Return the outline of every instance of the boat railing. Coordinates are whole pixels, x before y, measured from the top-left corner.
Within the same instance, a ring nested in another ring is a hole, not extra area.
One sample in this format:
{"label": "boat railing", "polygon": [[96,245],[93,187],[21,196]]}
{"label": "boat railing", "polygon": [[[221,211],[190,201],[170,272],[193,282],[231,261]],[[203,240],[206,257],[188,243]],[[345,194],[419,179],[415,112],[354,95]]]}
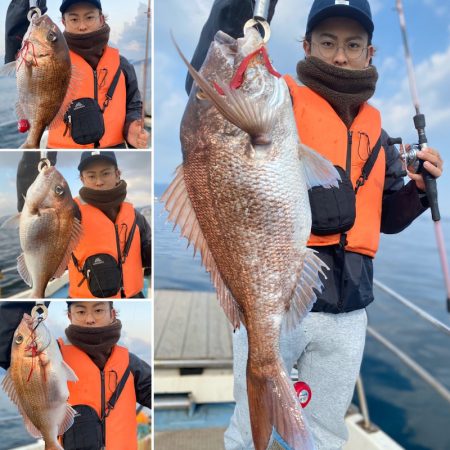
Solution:
{"label": "boat railing", "polygon": [[[375,330],[372,326],[367,326],[367,333],[383,346],[391,352],[402,362],[425,382],[429,386],[433,389],[445,400],[450,404],[450,391],[419,364],[401,350],[394,344]],[[381,290],[413,312],[419,317],[430,324],[438,330],[446,335],[450,335],[450,327],[429,314],[419,307],[415,305],[410,301],[378,280],[374,279],[374,286]],[[370,420],[368,405],[361,376],[357,379],[356,391],[359,402],[361,415],[363,416],[363,421],[360,425],[367,431],[375,431],[377,428],[373,426]]]}

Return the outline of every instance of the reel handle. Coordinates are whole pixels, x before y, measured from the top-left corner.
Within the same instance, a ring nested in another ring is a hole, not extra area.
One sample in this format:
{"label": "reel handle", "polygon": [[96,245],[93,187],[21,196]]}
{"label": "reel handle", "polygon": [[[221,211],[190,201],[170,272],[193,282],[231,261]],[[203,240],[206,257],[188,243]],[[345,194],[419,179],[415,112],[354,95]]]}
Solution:
{"label": "reel handle", "polygon": [[[387,143],[389,146],[394,145],[398,145],[402,146],[403,143],[402,139],[401,137],[393,138],[389,137],[391,138],[388,138]],[[404,169],[401,171],[396,173],[396,177],[404,177],[408,174],[407,173],[405,169],[406,168],[406,164],[404,160],[403,161],[402,165],[403,163]],[[403,159],[402,147],[400,149],[400,155]]]}
{"label": "reel handle", "polygon": [[[420,159],[419,164],[419,171],[422,175],[425,183],[427,196],[430,206],[433,221],[440,221],[440,214],[438,202],[438,196],[436,178],[429,173],[424,167],[424,161]],[[427,148],[428,146],[427,138],[425,134],[425,126],[426,126],[424,114],[416,114],[413,119],[415,127],[418,133],[419,143],[420,148],[423,149]]]}

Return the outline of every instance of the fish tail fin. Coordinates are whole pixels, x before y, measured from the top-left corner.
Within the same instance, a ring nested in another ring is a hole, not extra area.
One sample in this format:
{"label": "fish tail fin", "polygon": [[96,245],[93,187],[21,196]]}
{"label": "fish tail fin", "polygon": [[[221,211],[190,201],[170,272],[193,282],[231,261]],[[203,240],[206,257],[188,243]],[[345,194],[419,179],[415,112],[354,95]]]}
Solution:
{"label": "fish tail fin", "polygon": [[322,185],[327,188],[332,187],[338,187],[338,182],[341,181],[341,177],[336,169],[330,161],[315,151],[303,144],[300,144],[299,155],[303,163],[307,186],[309,190],[312,187]]}
{"label": "fish tail fin", "polygon": [[303,418],[301,406],[296,396],[283,364],[278,358],[275,364],[271,362],[264,367],[255,363],[252,371],[250,359],[247,369],[247,388],[251,425],[254,444],[256,450],[280,449],[299,450],[315,450],[311,435]]}

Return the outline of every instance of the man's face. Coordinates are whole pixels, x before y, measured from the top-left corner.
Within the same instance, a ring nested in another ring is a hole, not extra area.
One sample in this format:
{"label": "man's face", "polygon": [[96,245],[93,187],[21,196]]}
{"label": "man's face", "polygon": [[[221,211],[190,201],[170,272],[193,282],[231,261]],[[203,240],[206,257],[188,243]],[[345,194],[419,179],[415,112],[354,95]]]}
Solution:
{"label": "man's face", "polygon": [[68,313],[68,317],[72,325],[87,327],[103,327],[112,324],[116,318],[116,313],[109,302],[82,301],[84,302],[76,302],[71,304]]}
{"label": "man's face", "polygon": [[306,56],[314,56],[319,58],[326,63],[349,69],[356,70],[367,68],[374,53],[374,47],[368,44],[368,34],[360,24],[356,21],[348,18],[340,17],[332,17],[321,22],[313,29],[311,37],[311,42],[304,41],[303,45]]}
{"label": "man's face", "polygon": [[120,182],[120,172],[114,165],[107,161],[103,160],[99,160],[91,163],[81,172],[80,178],[84,186],[96,190],[107,190],[112,189]]}
{"label": "man's face", "polygon": [[105,23],[104,15],[99,10],[89,3],[80,2],[73,5],[67,9],[63,16],[62,21],[67,32],[75,34],[83,34],[92,32],[102,28]]}

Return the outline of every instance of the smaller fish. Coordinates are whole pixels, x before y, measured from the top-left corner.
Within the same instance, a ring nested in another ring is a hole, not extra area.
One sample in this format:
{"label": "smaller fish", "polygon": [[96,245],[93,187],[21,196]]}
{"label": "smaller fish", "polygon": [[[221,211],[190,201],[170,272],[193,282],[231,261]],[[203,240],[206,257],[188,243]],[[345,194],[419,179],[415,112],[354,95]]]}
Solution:
{"label": "smaller fish", "polygon": [[51,279],[61,277],[67,267],[68,261],[82,234],[82,230],[80,222],[75,216],[74,202],[72,198],[69,186],[63,176],[53,167],[45,167],[41,171],[27,192],[23,209],[19,219],[19,225],[20,241],[23,252],[18,258],[18,272],[26,283],[32,287],[31,298],[44,298],[46,286]]}
{"label": "smaller fish", "polygon": [[28,129],[24,124],[28,122],[30,127],[26,140],[20,148],[39,148],[41,138],[46,127],[50,125],[57,115],[59,110],[64,111],[67,105],[64,101],[70,83],[72,71],[69,50],[64,36],[59,28],[47,15],[40,16],[34,15],[22,42],[22,47],[18,53],[17,60],[4,66],[0,73],[9,75],[16,74],[17,81],[18,101],[16,105],[16,110],[20,126]]}
{"label": "smaller fish", "polygon": [[14,334],[11,351],[11,364],[1,385],[9,397],[17,406],[24,419],[24,423],[29,433],[36,438],[43,438],[45,443],[45,450],[64,450],[57,440],[74,422],[75,411],[67,402],[69,395],[67,381],[78,381],[77,377],[71,368],[64,362],[56,341],[52,336],[44,321],[25,313]]}

